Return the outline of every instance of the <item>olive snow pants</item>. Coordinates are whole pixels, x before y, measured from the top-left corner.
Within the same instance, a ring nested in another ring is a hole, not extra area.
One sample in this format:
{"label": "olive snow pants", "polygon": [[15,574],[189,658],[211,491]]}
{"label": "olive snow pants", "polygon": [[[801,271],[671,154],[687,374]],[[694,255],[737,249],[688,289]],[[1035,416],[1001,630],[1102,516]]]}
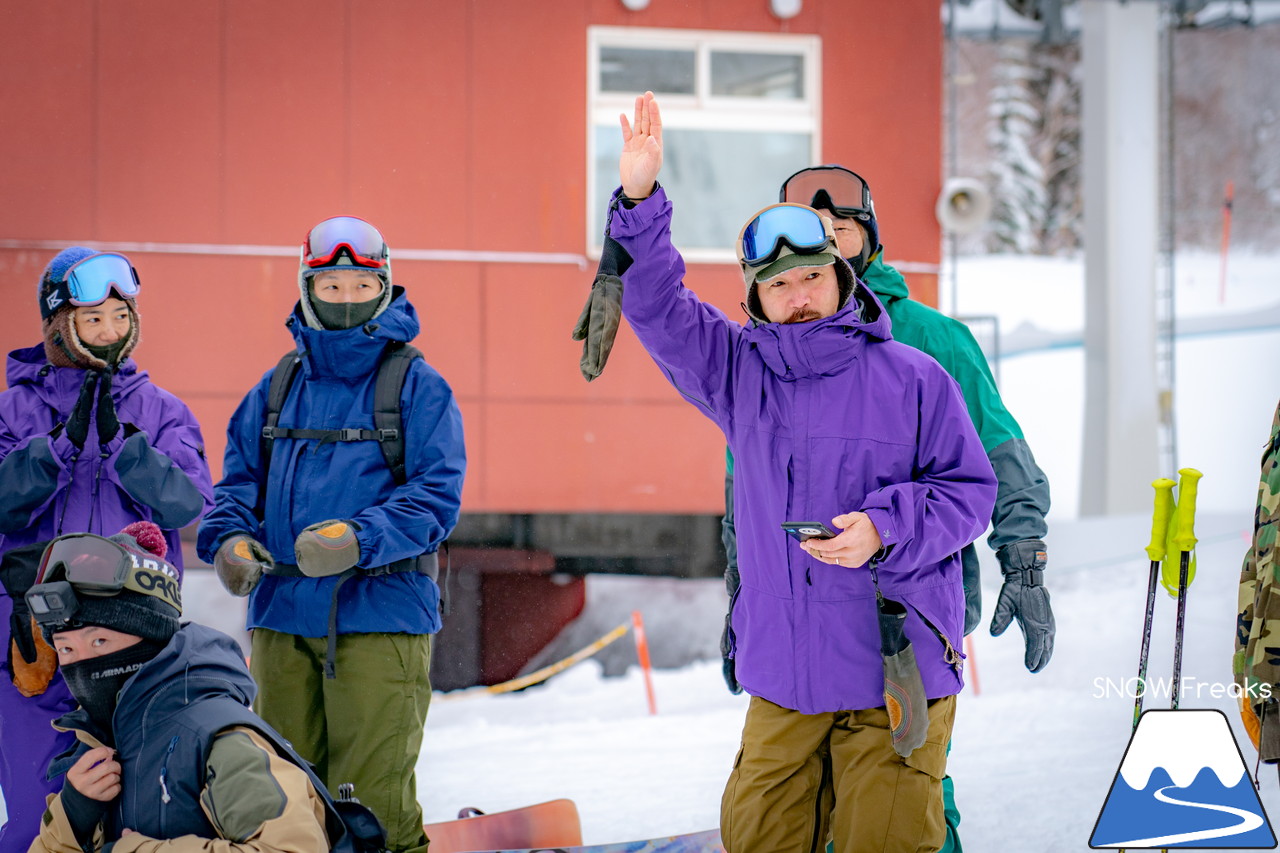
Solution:
{"label": "olive snow pants", "polygon": [[830,831],[835,853],[936,853],[947,839],[941,788],[956,707],[954,695],[930,701],[928,741],[904,759],[893,750],[887,711],[883,708],[806,715],[753,696],[748,709],[741,744],[722,799],[721,832],[727,853],[809,853],[823,849]]}
{"label": "olive snow pants", "polygon": [[251,673],[260,688],[254,710],[293,744],[296,751],[316,766],[317,773],[336,798],[339,784],[353,783],[355,797],[373,810],[387,828],[389,849],[398,853],[426,851],[421,808],[417,800],[415,772],[431,695],[429,676],[431,636],[389,633],[338,634],[335,679],[323,677],[327,638],[309,638],[258,628],[252,632]]}

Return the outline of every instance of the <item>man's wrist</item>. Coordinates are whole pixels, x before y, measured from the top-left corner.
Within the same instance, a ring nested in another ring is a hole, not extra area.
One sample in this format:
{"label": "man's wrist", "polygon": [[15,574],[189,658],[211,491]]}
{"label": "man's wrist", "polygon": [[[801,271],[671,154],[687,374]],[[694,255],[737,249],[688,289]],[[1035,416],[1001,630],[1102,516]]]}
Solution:
{"label": "man's wrist", "polygon": [[618,198],[621,204],[628,209],[634,208],[638,204],[653,195],[659,187],[659,183],[655,180],[649,190],[642,194],[640,193],[632,194],[624,187]]}

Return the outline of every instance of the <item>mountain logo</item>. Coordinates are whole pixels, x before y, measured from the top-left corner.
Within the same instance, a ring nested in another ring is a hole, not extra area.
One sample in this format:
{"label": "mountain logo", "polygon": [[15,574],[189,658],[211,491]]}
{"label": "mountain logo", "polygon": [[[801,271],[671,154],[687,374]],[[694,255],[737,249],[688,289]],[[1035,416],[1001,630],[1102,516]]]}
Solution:
{"label": "mountain logo", "polygon": [[1088,846],[1093,849],[1205,848],[1220,849],[1275,849],[1277,841],[1224,713],[1216,710],[1147,710],[1133,733],[1096,824]]}

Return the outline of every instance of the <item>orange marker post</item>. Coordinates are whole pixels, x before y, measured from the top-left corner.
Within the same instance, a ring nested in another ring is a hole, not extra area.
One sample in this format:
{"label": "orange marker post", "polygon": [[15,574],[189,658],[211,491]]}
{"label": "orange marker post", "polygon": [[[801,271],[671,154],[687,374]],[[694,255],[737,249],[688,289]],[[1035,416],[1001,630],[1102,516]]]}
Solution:
{"label": "orange marker post", "polygon": [[632,617],[633,629],[638,658],[643,672],[650,715],[657,715],[655,695],[652,682],[650,658],[642,617],[640,611],[632,611]]}

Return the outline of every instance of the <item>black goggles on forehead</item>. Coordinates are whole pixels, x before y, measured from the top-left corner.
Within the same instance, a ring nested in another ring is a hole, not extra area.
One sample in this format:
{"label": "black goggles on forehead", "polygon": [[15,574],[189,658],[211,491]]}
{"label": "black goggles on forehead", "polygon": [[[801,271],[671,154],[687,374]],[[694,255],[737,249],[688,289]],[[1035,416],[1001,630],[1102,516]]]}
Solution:
{"label": "black goggles on forehead", "polygon": [[389,261],[389,250],[380,232],[369,223],[356,217],[342,216],[332,218],[318,224],[309,232],[303,246],[305,263],[312,268],[334,265],[344,253],[355,266],[376,269],[383,269]]}
{"label": "black goggles on forehead", "polygon": [[820,209],[829,209],[842,218],[868,219],[874,216],[874,209],[870,191],[862,177],[841,166],[817,166],[796,172],[783,183],[779,196],[780,201],[804,204]]}
{"label": "black goggles on forehead", "polygon": [[179,581],[161,568],[157,560],[153,566],[141,561],[121,545],[103,537],[88,533],[66,535],[52,541],[46,549],[37,572],[36,582],[24,596],[33,617],[39,625],[56,625],[70,622],[79,608],[78,595],[93,597],[110,597],[127,590],[159,598],[182,612]]}

